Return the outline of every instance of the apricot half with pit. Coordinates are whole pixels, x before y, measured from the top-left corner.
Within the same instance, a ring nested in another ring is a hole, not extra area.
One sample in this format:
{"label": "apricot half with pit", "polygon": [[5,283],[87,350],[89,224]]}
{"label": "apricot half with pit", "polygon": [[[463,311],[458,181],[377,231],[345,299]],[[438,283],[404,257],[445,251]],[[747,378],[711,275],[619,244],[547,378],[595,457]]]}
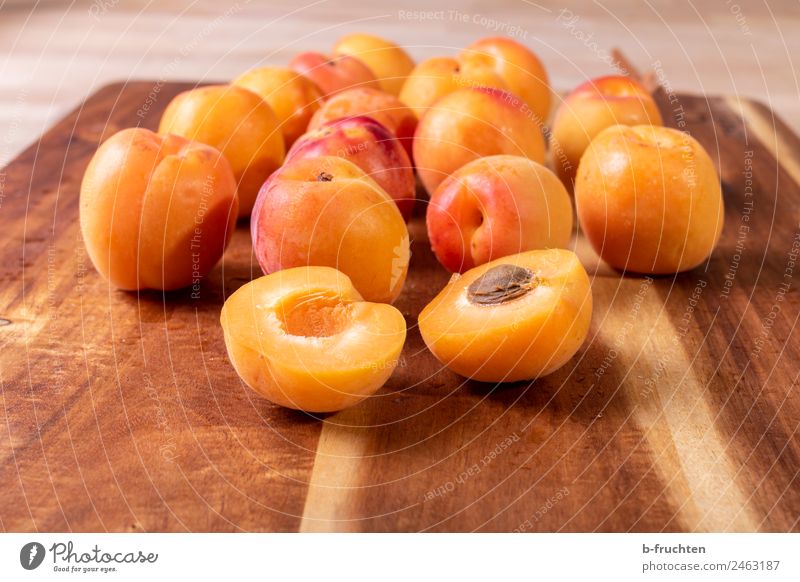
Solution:
{"label": "apricot half with pit", "polygon": [[228,298],[223,307],[220,317],[229,358],[238,374],[248,386],[274,403],[290,408],[313,412],[331,412],[351,406],[374,394],[390,377],[397,364],[406,337],[406,325],[403,315],[389,304],[365,302],[347,276],[335,269],[327,267],[298,267],[277,272],[252,281],[240,288]]}
{"label": "apricot half with pit", "polygon": [[418,323],[421,334],[430,351],[449,369],[463,376],[483,382],[508,382],[534,379],[551,373],[561,367],[578,351],[588,333],[592,311],[592,298],[589,277],[575,254],[563,248],[531,251],[509,256],[484,264],[459,276],[455,275],[450,282],[421,312]]}

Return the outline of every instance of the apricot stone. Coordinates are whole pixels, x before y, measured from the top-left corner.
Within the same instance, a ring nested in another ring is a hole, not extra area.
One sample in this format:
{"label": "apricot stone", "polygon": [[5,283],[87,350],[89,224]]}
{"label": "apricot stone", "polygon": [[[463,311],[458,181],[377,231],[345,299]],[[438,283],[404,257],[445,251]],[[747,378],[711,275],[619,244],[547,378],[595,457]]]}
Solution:
{"label": "apricot stone", "polygon": [[525,252],[495,260],[453,277],[450,282],[422,311],[418,320],[420,332],[427,346],[442,364],[457,374],[483,382],[508,382],[534,379],[551,373],[561,367],[578,351],[588,333],[592,311],[592,297],[589,277],[575,254],[563,248]]}

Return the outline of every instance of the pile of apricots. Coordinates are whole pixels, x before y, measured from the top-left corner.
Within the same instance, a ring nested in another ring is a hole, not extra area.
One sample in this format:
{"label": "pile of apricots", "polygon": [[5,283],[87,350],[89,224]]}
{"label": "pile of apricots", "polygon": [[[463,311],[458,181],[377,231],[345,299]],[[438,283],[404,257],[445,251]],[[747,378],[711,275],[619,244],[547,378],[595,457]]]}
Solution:
{"label": "pile of apricots", "polygon": [[123,130],[102,143],[91,161],[81,186],[80,223],[88,253],[97,270],[117,288],[171,290],[197,284],[221,258],[239,219],[249,217],[253,251],[264,275],[237,289],[224,303],[220,318],[230,362],[247,385],[276,404],[312,412],[331,412],[356,404],[382,387],[395,369],[406,338],[407,320],[392,304],[402,292],[410,261],[409,221],[417,204],[418,181],[426,197],[426,226],[432,252],[453,277],[418,315],[419,332],[430,350],[443,365],[464,377],[487,382],[527,381],[552,373],[573,357],[586,339],[592,315],[591,279],[573,251],[576,221],[599,257],[621,272],[668,274],[695,268],[709,257],[721,234],[724,210],[719,178],[708,154],[690,135],[665,127],[653,97],[637,80],[619,75],[588,80],[563,99],[551,117],[553,94],[543,64],[531,50],[514,40],[500,37],[479,40],[454,57],[431,58],[418,64],[397,44],[368,34],[351,34],[337,41],[329,55],[305,51],[285,67],[262,67],[245,72],[230,84],[198,87],[178,95],[165,109],[156,133],[140,127]]}

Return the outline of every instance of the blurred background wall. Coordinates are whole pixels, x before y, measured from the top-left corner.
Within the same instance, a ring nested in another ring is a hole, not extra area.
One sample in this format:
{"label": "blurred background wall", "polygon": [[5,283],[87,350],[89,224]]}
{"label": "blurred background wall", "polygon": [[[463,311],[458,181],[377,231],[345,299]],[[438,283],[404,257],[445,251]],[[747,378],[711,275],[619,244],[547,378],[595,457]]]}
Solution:
{"label": "blurred background wall", "polygon": [[602,0],[597,2],[504,0],[433,3],[429,0],[294,0],[246,1],[199,0],[194,2],[99,0],[77,2],[0,0],[0,166],[92,91],[110,81],[136,79],[227,80],[246,69],[260,64],[284,64],[300,50],[328,51],[336,38],[348,31],[364,30],[385,36],[407,47],[415,59],[453,53],[477,37],[506,33],[530,46],[546,63],[554,88],[566,91],[588,77],[612,72],[607,51],[618,46],[641,70],[654,69],[675,90],[712,94],[738,94],[766,101],[796,129],[800,131],[800,86],[793,60],[800,59],[800,5],[795,1],[771,2],[720,1],[647,1]]}

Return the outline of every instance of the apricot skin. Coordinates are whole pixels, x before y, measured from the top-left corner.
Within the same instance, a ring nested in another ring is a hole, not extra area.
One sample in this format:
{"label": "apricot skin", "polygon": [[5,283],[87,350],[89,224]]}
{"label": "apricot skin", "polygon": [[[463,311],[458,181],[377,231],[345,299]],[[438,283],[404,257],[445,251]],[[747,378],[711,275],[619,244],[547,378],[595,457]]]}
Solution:
{"label": "apricot skin", "polygon": [[316,129],[328,122],[346,117],[365,116],[373,118],[391,132],[400,142],[410,157],[412,153],[413,136],[417,125],[417,119],[413,112],[397,98],[385,92],[365,87],[345,90],[331,97],[314,115],[307,126],[309,131]]}
{"label": "apricot skin", "polygon": [[257,94],[269,104],[278,118],[285,145],[288,148],[305,132],[309,122],[314,114],[320,107],[322,96],[320,92],[312,82],[292,70],[276,67],[264,67],[247,71],[231,83],[249,90]]}
{"label": "apricot skin", "polygon": [[321,92],[324,98],[353,87],[364,87],[379,88],[378,82],[374,75],[364,63],[353,57],[346,55],[331,57],[315,52],[306,52],[296,55],[290,62],[290,68],[313,82]]}
{"label": "apricot skin", "polygon": [[441,264],[452,272],[462,272],[497,258],[525,251],[548,248],[567,248],[572,234],[573,214],[571,199],[563,185],[549,169],[529,159],[518,156],[499,155],[480,158],[465,165],[448,177],[433,194],[427,212],[427,230],[433,250]]}
{"label": "apricot skin", "polygon": [[702,146],[688,134],[669,128],[647,125],[633,126],[617,125],[602,131],[592,142],[580,162],[575,185],[575,196],[579,221],[588,240],[603,260],[617,269],[650,274],[670,274],[693,269],[708,258],[720,238],[724,221],[724,206],[719,178],[711,159]]}
{"label": "apricot skin", "polygon": [[419,178],[428,192],[432,193],[446,177],[465,164],[480,157],[501,154],[523,156],[540,163],[544,163],[545,153],[544,138],[536,119],[526,114],[521,99],[511,93],[489,88],[471,88],[457,90],[442,98],[420,120],[414,139],[414,159]]}
{"label": "apricot skin", "polygon": [[348,55],[358,58],[370,69],[377,78],[381,89],[395,96],[398,95],[406,78],[414,67],[414,63],[410,56],[401,48],[394,43],[373,35],[361,33],[354,33],[342,37],[336,44],[333,51],[335,55]]}
{"label": "apricot skin", "polygon": [[254,207],[251,223],[251,230],[255,254],[262,269],[267,274],[296,266],[327,266],[336,268],[350,277],[362,296],[369,301],[392,303],[400,293],[406,277],[410,255],[408,229],[393,199],[356,165],[341,157],[321,156],[314,158],[292,160],[266,182]]}
{"label": "apricot skin", "polygon": [[406,335],[406,325],[402,314],[390,305],[365,302],[344,274],[329,267],[301,267],[285,270],[254,280],[240,288],[225,301],[220,317],[229,358],[238,374],[248,386],[272,402],[285,407],[318,413],[333,412],[354,405],[375,393],[394,372]]}
{"label": "apricot skin", "polygon": [[373,179],[393,198],[405,221],[410,219],[413,211],[416,193],[416,184],[412,165],[400,143],[386,128],[372,118],[366,117],[350,117],[332,121],[315,130],[308,132],[295,144],[287,155],[287,162],[294,159],[311,158],[325,155],[342,157],[354,163]]}
{"label": "apricot skin", "polygon": [[485,66],[495,71],[503,81],[508,90],[522,98],[534,114],[542,121],[548,120],[551,104],[551,92],[548,76],[543,65],[536,55],[525,46],[507,37],[488,37],[477,41],[468,46],[459,57],[462,66],[472,65],[474,67]]}
{"label": "apricot skin", "polygon": [[242,87],[217,85],[197,88],[181,93],[170,102],[163,115],[159,127],[159,134],[171,133],[218,148],[230,163],[238,184],[239,216],[247,216],[250,212],[261,185],[283,162],[285,151],[284,143],[278,119],[268,104],[256,94]]}
{"label": "apricot skin", "polygon": [[[492,261],[453,278],[450,282],[421,312],[418,322],[420,331],[426,344],[439,361],[455,373],[482,382],[510,382],[534,379],[551,373],[564,365],[579,349],[588,334],[592,311],[592,298],[589,277],[577,257],[569,250],[551,249],[526,252]],[[469,301],[467,290],[482,274],[499,265],[512,265],[529,269],[538,281],[526,295],[498,305],[477,305]]]}
{"label": "apricot skin", "polygon": [[566,185],[571,188],[582,156],[592,139],[604,129],[617,124],[632,125],[650,124],[655,125],[662,125],[663,121],[657,105],[648,90],[635,80],[626,76],[612,75],[595,79],[585,82],[568,95],[559,107],[554,118],[552,134],[552,146],[555,171]]}
{"label": "apricot skin", "polygon": [[99,273],[117,287],[126,290],[152,289],[171,290],[187,286],[206,275],[222,256],[234,230],[238,207],[235,178],[226,159],[214,148],[173,135],[160,136],[144,128],[131,128],[117,133],[103,143],[92,158],[83,178],[80,195],[80,225],[88,255]]}
{"label": "apricot skin", "polygon": [[433,104],[441,98],[459,89],[479,87],[489,87],[508,91],[508,87],[496,72],[487,66],[476,66],[464,65],[454,58],[450,57],[433,57],[418,64],[407,78],[399,95],[400,100],[407,105],[418,118],[422,117]]}

